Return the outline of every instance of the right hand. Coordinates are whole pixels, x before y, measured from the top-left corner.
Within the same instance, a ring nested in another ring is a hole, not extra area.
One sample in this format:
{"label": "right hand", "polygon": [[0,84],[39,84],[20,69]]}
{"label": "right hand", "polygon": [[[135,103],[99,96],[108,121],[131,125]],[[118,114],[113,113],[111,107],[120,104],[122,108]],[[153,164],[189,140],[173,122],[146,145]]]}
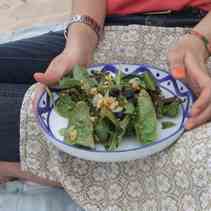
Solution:
{"label": "right hand", "polygon": [[[84,66],[91,64],[92,54],[96,44],[95,37],[96,35],[91,31],[87,31],[87,28],[76,28],[75,31],[71,32],[71,40],[67,41],[66,46],[62,53],[55,57],[51,62],[47,69],[44,73],[39,73],[39,72],[34,74],[34,79],[38,82],[37,85],[34,96],[32,98],[32,104],[34,112],[35,110],[37,101],[44,90],[45,86],[51,86],[57,84],[60,79],[66,74],[70,71],[71,71],[74,65],[78,64]],[[90,39],[90,42],[87,42],[87,39]]]}
{"label": "right hand", "polygon": [[[169,62],[171,70],[172,75],[177,79],[181,79],[188,84],[194,93],[197,98],[193,105],[187,122],[185,126],[188,130],[192,129],[201,125],[206,122],[211,120],[211,79],[208,74],[207,63],[208,54],[207,50],[204,46],[200,39],[191,35],[184,35],[178,42],[175,48],[169,51]],[[181,74],[176,74],[179,72],[175,70],[180,70]]]}

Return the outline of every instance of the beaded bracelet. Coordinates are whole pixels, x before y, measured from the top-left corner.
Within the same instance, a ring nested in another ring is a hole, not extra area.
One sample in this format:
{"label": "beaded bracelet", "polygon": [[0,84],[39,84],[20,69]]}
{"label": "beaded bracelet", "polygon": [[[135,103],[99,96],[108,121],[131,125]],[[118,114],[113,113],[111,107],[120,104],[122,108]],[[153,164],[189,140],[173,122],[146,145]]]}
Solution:
{"label": "beaded bracelet", "polygon": [[76,15],[71,17],[69,23],[64,31],[64,36],[67,41],[68,37],[69,28],[72,24],[77,23],[82,23],[88,25],[96,34],[98,38],[98,43],[101,38],[103,30],[97,22],[92,18],[86,15]]}
{"label": "beaded bracelet", "polygon": [[195,36],[199,38],[203,42],[205,47],[207,50],[210,56],[211,54],[211,46],[210,42],[207,37],[200,33],[200,32],[193,30],[190,32],[190,34]]}

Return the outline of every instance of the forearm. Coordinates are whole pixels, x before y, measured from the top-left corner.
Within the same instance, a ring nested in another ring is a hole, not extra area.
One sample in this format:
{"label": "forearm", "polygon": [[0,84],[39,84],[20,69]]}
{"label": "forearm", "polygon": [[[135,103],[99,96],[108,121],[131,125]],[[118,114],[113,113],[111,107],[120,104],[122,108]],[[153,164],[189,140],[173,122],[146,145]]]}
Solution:
{"label": "forearm", "polygon": [[[207,38],[209,40],[211,40],[211,26],[210,28],[211,20],[211,12],[209,12],[194,28],[193,26],[193,30],[201,34]],[[188,41],[192,40],[190,42],[192,46],[189,46],[192,48],[194,45],[197,49],[198,47],[198,55],[205,59],[205,60],[209,57],[209,53],[203,42],[201,38],[194,35],[191,35],[189,34],[185,36],[187,39],[187,43],[189,43]]]}
{"label": "forearm", "polygon": [[195,30],[201,33],[205,36],[210,40],[211,40],[211,10],[207,15],[207,16],[202,19],[199,24],[198,24],[194,27],[194,31]]}
{"label": "forearm", "polygon": [[95,19],[99,24],[103,25],[106,13],[106,0],[73,0],[72,3],[72,14],[74,15],[78,14],[87,15]]}
{"label": "forearm", "polygon": [[[102,27],[103,27],[106,14],[106,0],[73,0],[72,5],[72,15],[85,15],[89,16],[95,20]],[[93,30],[88,26],[84,24],[78,23],[71,26],[71,30],[69,30],[69,35],[70,39],[68,39],[67,43],[67,47],[70,46],[72,47],[72,45],[77,46],[84,42],[88,42],[88,46],[92,51],[96,46],[97,40],[97,36]]]}

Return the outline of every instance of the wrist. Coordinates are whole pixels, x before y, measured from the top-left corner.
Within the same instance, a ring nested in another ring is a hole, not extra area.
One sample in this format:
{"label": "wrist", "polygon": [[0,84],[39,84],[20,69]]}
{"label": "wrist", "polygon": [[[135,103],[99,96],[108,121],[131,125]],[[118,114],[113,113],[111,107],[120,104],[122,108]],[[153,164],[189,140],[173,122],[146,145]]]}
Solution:
{"label": "wrist", "polygon": [[193,30],[189,33],[192,35],[196,37],[200,40],[201,40],[201,41],[206,49],[208,53],[209,57],[211,54],[211,47],[209,39],[204,35],[202,33],[195,30]]}
{"label": "wrist", "polygon": [[194,35],[192,34],[187,34],[183,36],[182,40],[185,44],[188,49],[190,49],[191,52],[195,53],[200,57],[205,60],[209,57],[209,53],[202,40]]}
{"label": "wrist", "polygon": [[87,45],[87,40],[86,43],[81,42],[81,40],[80,39],[74,40],[73,38],[72,42],[68,43],[65,47],[63,51],[63,53],[65,56],[70,58],[71,62],[75,64],[79,64],[85,66],[90,65],[91,61],[92,61],[93,53],[94,48],[90,47],[90,45]]}
{"label": "wrist", "polygon": [[88,26],[82,23],[76,23],[72,25],[71,25],[68,32],[68,38],[66,42],[66,48],[74,48],[72,47],[82,48],[87,51],[89,52],[93,52],[97,45],[97,42],[98,38],[95,32]]}

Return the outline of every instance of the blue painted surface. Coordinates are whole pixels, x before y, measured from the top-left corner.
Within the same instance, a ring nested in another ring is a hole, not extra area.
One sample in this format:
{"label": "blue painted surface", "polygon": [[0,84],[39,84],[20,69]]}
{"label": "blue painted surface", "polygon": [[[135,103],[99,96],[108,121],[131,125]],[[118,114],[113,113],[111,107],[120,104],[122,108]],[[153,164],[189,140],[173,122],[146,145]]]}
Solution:
{"label": "blue painted surface", "polygon": [[[157,140],[151,144],[145,145],[140,145],[140,147],[131,149],[123,150],[117,150],[113,152],[108,152],[111,153],[126,152],[139,150],[143,148],[151,147],[152,145],[156,145],[168,140],[168,139],[181,131],[184,131],[184,125],[185,119],[188,115],[188,111],[190,103],[194,101],[194,97],[191,90],[189,89],[183,84],[184,87],[186,87],[186,91],[180,89],[175,79],[167,72],[163,70],[154,67],[148,64],[136,64],[135,67],[132,72],[128,73],[134,75],[140,75],[146,72],[150,72],[152,75],[153,73],[152,69],[159,73],[159,75],[155,74],[154,76],[157,82],[158,86],[159,86],[166,90],[173,95],[175,95],[179,97],[180,98],[185,97],[187,103],[182,103],[182,114],[183,120],[180,125],[179,129],[173,133],[162,139]],[[42,129],[48,136],[53,138],[56,142],[62,143],[62,144],[73,148],[77,147],[77,146],[65,144],[62,140],[58,140],[53,134],[49,125],[49,118],[51,114],[53,108],[51,102],[50,104],[49,99],[50,98],[41,96],[38,102],[37,116],[36,117]],[[95,65],[89,69],[99,68],[98,70],[105,72],[110,72],[110,73],[115,75],[118,71],[118,64],[102,64],[98,65]],[[175,91],[173,92],[169,86],[162,83],[168,82],[169,80],[173,85]],[[108,153],[105,151],[94,150],[88,149],[80,149],[83,151],[93,151],[103,153]],[[126,75],[128,70],[123,70],[123,74],[124,72]],[[47,115],[47,120],[43,116],[44,114]],[[47,96],[46,92],[43,94]],[[161,75],[164,74],[163,78]]]}

